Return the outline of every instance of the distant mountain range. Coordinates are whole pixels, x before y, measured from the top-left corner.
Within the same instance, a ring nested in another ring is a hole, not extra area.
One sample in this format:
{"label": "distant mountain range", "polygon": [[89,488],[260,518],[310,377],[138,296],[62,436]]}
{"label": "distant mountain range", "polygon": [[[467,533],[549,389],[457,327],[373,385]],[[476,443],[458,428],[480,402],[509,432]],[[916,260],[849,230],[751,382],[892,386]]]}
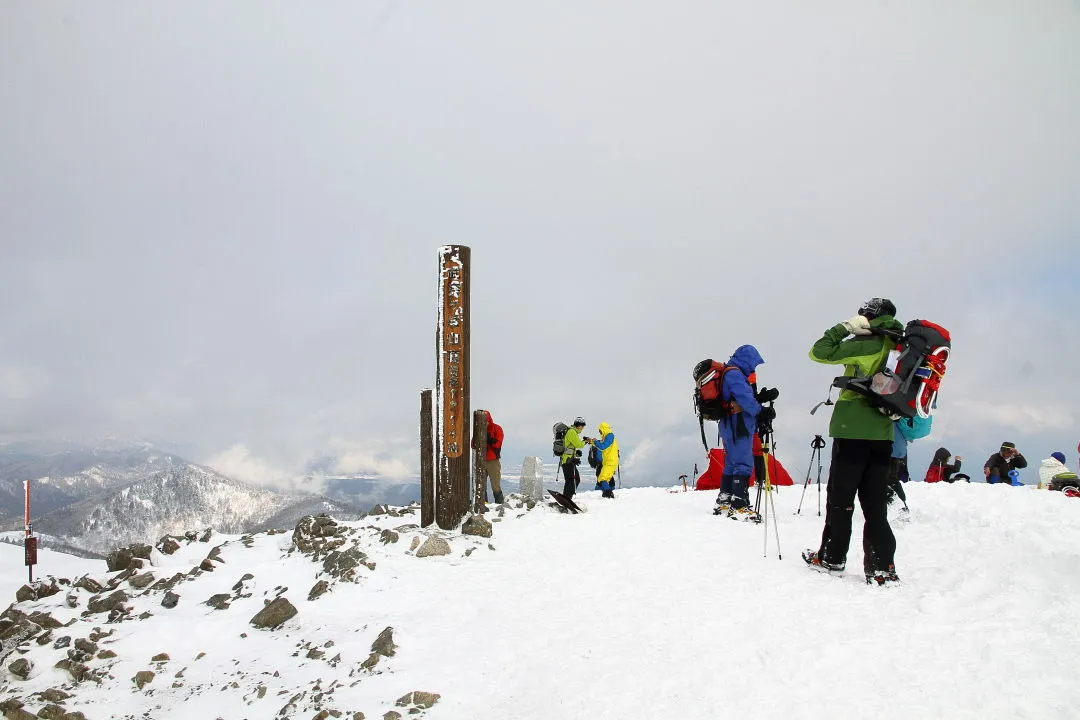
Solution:
{"label": "distant mountain range", "polygon": [[0,448],[0,530],[17,530],[23,527],[23,480],[31,480],[32,518],[35,531],[44,533],[72,546],[100,553],[133,541],[152,543],[162,536],[210,527],[225,533],[256,532],[272,528],[290,528],[305,514],[327,513],[342,519],[356,519],[377,503],[404,505],[419,498],[419,482],[391,483],[375,477],[310,477],[311,487],[322,493],[291,492],[242,482],[161,451],[146,443],[135,447],[105,448],[68,447],[37,452],[30,448]]}

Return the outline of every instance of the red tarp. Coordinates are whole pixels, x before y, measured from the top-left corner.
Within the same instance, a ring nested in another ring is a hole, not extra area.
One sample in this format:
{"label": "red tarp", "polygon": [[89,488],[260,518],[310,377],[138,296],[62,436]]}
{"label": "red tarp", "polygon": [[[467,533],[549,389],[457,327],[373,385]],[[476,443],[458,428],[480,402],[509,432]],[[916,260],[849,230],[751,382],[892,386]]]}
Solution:
{"label": "red tarp", "polygon": [[[721,448],[714,448],[709,451],[709,468],[697,479],[696,490],[719,490],[725,461],[725,451]],[[792,478],[775,456],[769,455],[767,459],[770,478],[772,484],[778,486],[790,486],[794,484]],[[755,478],[752,473],[750,485],[753,486]]]}

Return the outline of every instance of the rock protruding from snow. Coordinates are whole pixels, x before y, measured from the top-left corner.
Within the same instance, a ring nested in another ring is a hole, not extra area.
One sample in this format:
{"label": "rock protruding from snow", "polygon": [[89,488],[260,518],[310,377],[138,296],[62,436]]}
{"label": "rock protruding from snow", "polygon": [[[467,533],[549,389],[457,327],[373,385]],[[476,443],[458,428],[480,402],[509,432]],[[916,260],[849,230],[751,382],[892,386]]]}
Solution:
{"label": "rock protruding from snow", "polygon": [[449,555],[451,552],[451,548],[448,542],[444,538],[434,535],[432,535],[425,540],[416,551],[415,556],[419,558],[437,556]]}
{"label": "rock protruding from snow", "polygon": [[386,657],[393,657],[396,651],[397,647],[393,640],[393,627],[386,627],[371,645],[371,652]]}
{"label": "rock protruding from snow", "polygon": [[253,617],[249,622],[256,627],[262,629],[275,629],[293,617],[297,615],[298,611],[284,596],[277,598],[268,604]]}
{"label": "rock protruding from snow", "polygon": [[[132,564],[132,559],[137,558],[149,561],[152,549],[151,546],[143,543],[135,543],[115,549],[107,555],[106,560],[109,573],[128,569]],[[137,567],[139,568],[143,567],[141,563]]]}
{"label": "rock protruding from snow", "polygon": [[527,497],[537,501],[542,501],[544,492],[543,483],[543,466],[542,459],[538,457],[527,457],[523,459],[520,487],[521,493]]}
{"label": "rock protruding from snow", "polygon": [[462,533],[466,535],[470,535],[487,538],[492,537],[492,523],[486,520],[483,516],[473,514],[462,525]]}

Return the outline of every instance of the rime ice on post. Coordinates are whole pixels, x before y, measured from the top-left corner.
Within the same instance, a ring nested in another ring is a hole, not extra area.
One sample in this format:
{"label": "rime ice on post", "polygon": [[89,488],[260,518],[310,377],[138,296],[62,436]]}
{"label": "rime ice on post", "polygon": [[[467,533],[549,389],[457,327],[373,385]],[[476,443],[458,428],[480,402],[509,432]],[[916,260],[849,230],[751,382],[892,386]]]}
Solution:
{"label": "rime ice on post", "polygon": [[520,490],[522,494],[539,501],[543,500],[543,466],[542,459],[538,457],[524,457],[522,465],[522,471],[520,483]]}
{"label": "rime ice on post", "polygon": [[453,245],[439,248],[439,299],[436,337],[437,371],[435,394],[435,489],[434,498],[435,520],[441,529],[453,529],[469,509],[472,500],[469,445],[470,407],[469,395],[470,345],[470,247]]}

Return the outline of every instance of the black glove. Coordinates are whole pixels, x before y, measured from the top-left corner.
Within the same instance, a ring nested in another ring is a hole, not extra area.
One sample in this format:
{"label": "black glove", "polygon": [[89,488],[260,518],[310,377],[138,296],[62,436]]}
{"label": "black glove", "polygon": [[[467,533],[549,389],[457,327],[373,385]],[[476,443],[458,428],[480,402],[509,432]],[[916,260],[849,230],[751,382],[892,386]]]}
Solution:
{"label": "black glove", "polygon": [[575,457],[580,458],[582,455],[582,451],[581,449],[577,449],[576,451],[575,449]]}
{"label": "black glove", "polygon": [[762,387],[755,397],[756,400],[761,404],[774,401],[779,397],[779,391],[775,388]]}
{"label": "black glove", "polygon": [[774,408],[770,407],[766,407],[762,409],[757,418],[757,422],[759,426],[769,426],[776,417],[776,412]]}

